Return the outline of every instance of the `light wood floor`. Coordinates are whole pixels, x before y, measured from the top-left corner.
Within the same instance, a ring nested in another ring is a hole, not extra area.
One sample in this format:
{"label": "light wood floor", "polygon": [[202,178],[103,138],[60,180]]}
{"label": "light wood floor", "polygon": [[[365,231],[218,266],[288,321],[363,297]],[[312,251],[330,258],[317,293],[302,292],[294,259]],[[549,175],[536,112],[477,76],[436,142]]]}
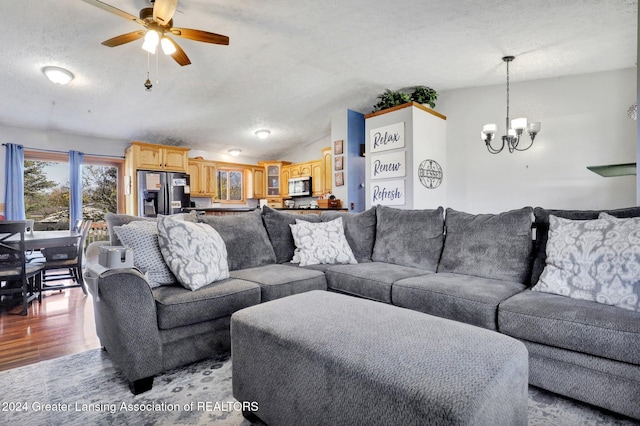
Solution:
{"label": "light wood floor", "polygon": [[45,292],[42,303],[35,301],[31,303],[27,316],[19,315],[21,308],[17,307],[9,311],[0,311],[0,371],[9,369],[88,350],[100,347],[99,341],[96,335],[92,301],[91,296],[85,296],[80,288],[73,288],[61,291]]}

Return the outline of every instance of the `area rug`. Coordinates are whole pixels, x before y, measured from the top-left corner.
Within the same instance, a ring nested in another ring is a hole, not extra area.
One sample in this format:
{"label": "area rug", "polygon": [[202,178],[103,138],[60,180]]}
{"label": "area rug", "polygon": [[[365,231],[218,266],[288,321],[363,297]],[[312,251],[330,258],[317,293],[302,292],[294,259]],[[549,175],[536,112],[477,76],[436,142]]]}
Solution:
{"label": "area rug", "polygon": [[[107,353],[99,349],[89,351],[6,371],[0,373],[2,396],[0,400],[0,424],[5,425],[193,425],[251,425],[241,416],[241,404],[232,397],[231,376],[231,360],[224,356],[213,358],[168,372],[155,378],[152,390],[136,396],[131,394],[123,375],[113,365]],[[529,393],[529,425],[550,425],[561,426],[584,425],[636,425],[640,423],[530,386]]]}

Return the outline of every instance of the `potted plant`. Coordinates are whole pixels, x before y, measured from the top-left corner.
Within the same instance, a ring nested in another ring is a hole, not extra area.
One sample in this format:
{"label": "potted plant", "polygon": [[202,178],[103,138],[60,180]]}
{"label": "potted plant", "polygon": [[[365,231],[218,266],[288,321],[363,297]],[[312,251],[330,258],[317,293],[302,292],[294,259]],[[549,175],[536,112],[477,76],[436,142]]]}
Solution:
{"label": "potted plant", "polygon": [[413,92],[411,93],[410,98],[411,101],[430,106],[430,108],[435,108],[435,102],[437,99],[437,92],[433,89],[429,87],[423,86],[416,86]]}
{"label": "potted plant", "polygon": [[409,94],[398,91],[393,91],[386,89],[384,93],[378,96],[379,101],[374,107],[374,112],[390,108],[406,103],[411,102],[411,99]]}

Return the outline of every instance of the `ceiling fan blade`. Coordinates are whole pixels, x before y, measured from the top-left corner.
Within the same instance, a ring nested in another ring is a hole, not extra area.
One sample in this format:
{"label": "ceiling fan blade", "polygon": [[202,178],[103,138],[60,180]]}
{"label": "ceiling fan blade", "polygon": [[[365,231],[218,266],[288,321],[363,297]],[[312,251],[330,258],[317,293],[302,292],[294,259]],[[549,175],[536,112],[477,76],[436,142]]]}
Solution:
{"label": "ceiling fan blade", "polygon": [[222,35],[204,31],[200,30],[191,29],[185,28],[175,28],[175,27],[168,30],[173,34],[180,37],[197,41],[215,44],[225,45],[229,45],[229,37]]}
{"label": "ceiling fan blade", "polygon": [[141,30],[129,33],[123,34],[112,38],[101,43],[109,47],[115,47],[127,43],[137,40],[145,36],[145,31]]}
{"label": "ceiling fan blade", "polygon": [[172,39],[169,36],[165,35],[164,37],[170,41],[174,46],[177,50],[172,54],[170,55],[179,65],[184,66],[191,64],[191,62],[182,48]]}
{"label": "ceiling fan blade", "polygon": [[157,22],[162,26],[167,26],[171,20],[177,8],[178,0],[155,0],[153,8],[153,19]]}
{"label": "ceiling fan blade", "polygon": [[147,23],[139,18],[126,12],[108,4],[98,0],[82,0],[85,2],[92,5],[100,8],[111,13],[113,13],[124,18],[138,23],[146,27]]}

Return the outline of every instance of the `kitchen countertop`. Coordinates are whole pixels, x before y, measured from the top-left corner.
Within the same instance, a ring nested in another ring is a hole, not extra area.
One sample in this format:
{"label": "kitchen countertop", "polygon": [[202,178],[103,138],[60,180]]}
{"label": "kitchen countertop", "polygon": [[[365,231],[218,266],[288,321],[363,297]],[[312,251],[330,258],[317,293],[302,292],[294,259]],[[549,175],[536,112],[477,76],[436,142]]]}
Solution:
{"label": "kitchen countertop", "polygon": [[181,209],[185,212],[195,211],[214,212],[249,212],[254,210],[257,208],[242,207],[230,208],[214,207],[216,208],[190,207]]}
{"label": "kitchen countertop", "polygon": [[[228,208],[218,207],[212,208],[191,207],[181,209],[185,212],[195,211],[212,212],[249,212],[255,210],[255,208],[244,207]],[[296,207],[294,208],[278,208],[274,209],[283,211],[292,210],[319,211],[336,211],[347,210],[342,208],[304,208]]]}
{"label": "kitchen countertop", "polygon": [[295,207],[293,208],[276,208],[275,210],[287,211],[288,210],[296,210],[315,211],[336,211],[347,210],[343,208],[307,208]]}

